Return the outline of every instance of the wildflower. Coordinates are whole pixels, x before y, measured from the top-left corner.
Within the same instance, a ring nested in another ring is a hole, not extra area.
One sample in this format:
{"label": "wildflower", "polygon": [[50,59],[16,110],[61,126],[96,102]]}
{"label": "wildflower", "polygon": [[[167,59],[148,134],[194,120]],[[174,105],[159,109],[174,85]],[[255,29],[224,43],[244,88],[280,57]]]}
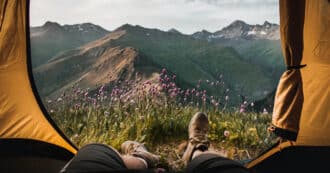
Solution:
{"label": "wildflower", "polygon": [[99,93],[103,93],[105,85],[102,85],[99,90]]}
{"label": "wildflower", "polygon": [[227,130],[224,131],[224,136],[227,137],[231,136],[230,135],[230,132]]}
{"label": "wildflower", "polygon": [[173,83],[170,85],[174,88],[176,88],[176,84],[174,83]]}
{"label": "wildflower", "polygon": [[54,110],[52,109],[51,108],[50,113],[54,113]]}
{"label": "wildflower", "polygon": [[161,72],[162,74],[166,74],[167,72],[167,71],[164,67]]}
{"label": "wildflower", "polygon": [[173,75],[172,78],[172,80],[175,80],[176,79],[176,75]]}
{"label": "wildflower", "polygon": [[78,103],[74,105],[74,107],[77,111],[80,107],[80,103],[79,105]]}
{"label": "wildflower", "polygon": [[171,98],[173,98],[177,95],[176,94],[175,92],[171,92],[170,95]]}
{"label": "wildflower", "polygon": [[254,106],[254,102],[251,102],[250,106],[251,105],[252,108]]}
{"label": "wildflower", "polygon": [[59,102],[63,100],[60,96],[57,100]]}
{"label": "wildflower", "polygon": [[268,114],[268,112],[266,108],[263,109],[263,114]]}
{"label": "wildflower", "polygon": [[189,96],[190,94],[190,90],[188,88],[185,93],[186,96]]}
{"label": "wildflower", "polygon": [[74,138],[78,138],[80,136],[77,134],[75,134],[71,137]]}
{"label": "wildflower", "polygon": [[149,85],[151,85],[151,81],[147,80],[147,82],[146,80],[144,84]]}
{"label": "wildflower", "polygon": [[212,99],[211,102],[211,103],[215,105],[216,101],[217,100]]}
{"label": "wildflower", "polygon": [[166,74],[165,77],[164,77],[166,82],[170,81],[170,79]]}
{"label": "wildflower", "polygon": [[47,103],[52,103],[52,100],[47,100]]}
{"label": "wildflower", "polygon": [[245,111],[244,107],[241,107],[239,111],[240,113],[244,113]]}

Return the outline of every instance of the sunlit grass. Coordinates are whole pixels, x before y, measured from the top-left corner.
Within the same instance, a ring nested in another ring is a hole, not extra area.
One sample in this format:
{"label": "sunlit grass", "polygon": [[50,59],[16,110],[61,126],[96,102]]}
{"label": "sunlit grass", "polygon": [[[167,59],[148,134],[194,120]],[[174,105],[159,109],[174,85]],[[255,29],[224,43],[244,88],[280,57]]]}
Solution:
{"label": "sunlit grass", "polygon": [[[205,90],[199,88],[200,80],[195,88],[185,89],[178,88],[175,83],[175,75],[169,77],[164,69],[161,74],[158,82],[144,81],[126,81],[118,83],[115,87],[109,88],[105,86],[101,86],[98,91],[91,92],[87,89],[82,89],[74,86],[71,91],[64,94],[56,100],[46,100],[46,105],[52,117],[69,138],[79,147],[94,142],[107,144],[119,149],[122,142],[126,140],[133,140],[145,143],[148,148],[153,152],[162,156],[162,162],[163,166],[173,170],[181,168],[179,163],[180,153],[180,144],[188,139],[188,125],[191,117],[197,112],[204,112],[209,116],[211,130],[210,128],[209,138],[212,144],[212,148],[226,153],[229,158],[241,160],[250,159],[256,156],[273,144],[274,138],[267,130],[270,124],[271,119],[271,115],[266,112],[262,113],[246,112],[245,107],[249,104],[245,101],[236,108],[229,108],[225,101],[229,99],[226,95],[209,96]],[[211,85],[215,85],[220,82],[207,81]],[[226,94],[226,89],[222,89],[224,94]]]}

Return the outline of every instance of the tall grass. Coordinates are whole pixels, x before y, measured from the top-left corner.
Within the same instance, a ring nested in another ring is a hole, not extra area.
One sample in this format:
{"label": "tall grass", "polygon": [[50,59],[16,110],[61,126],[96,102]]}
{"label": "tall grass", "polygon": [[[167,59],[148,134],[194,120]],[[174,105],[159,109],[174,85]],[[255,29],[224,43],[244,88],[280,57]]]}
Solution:
{"label": "tall grass", "polygon": [[[168,74],[164,68],[159,77],[158,81],[143,81],[139,79],[132,81],[118,81],[117,85],[110,87],[102,85],[97,91],[91,91],[73,86],[70,92],[63,93],[62,96],[54,100],[46,100],[46,105],[52,117],[71,140],[79,147],[94,142],[107,144],[119,149],[122,142],[126,140],[133,140],[145,143],[149,147],[152,152],[159,154],[165,157],[164,164],[170,167],[170,160],[174,162],[179,159],[177,150],[182,141],[186,141],[188,136],[188,125],[191,117],[197,112],[204,112],[209,116],[211,130],[210,128],[209,138],[214,149],[219,150],[226,153],[229,158],[242,160],[254,158],[273,143],[274,137],[267,130],[271,120],[271,116],[268,112],[258,113],[245,111],[248,105],[253,107],[253,103],[248,103],[246,100],[236,107],[229,107],[226,102],[230,99],[225,93],[231,92],[223,87],[221,78],[217,81],[198,81],[195,88],[182,89],[177,86],[175,82],[176,76]],[[216,96],[208,95],[207,91],[200,87],[202,82],[218,88],[220,94]],[[171,156],[168,152],[175,153]]]}

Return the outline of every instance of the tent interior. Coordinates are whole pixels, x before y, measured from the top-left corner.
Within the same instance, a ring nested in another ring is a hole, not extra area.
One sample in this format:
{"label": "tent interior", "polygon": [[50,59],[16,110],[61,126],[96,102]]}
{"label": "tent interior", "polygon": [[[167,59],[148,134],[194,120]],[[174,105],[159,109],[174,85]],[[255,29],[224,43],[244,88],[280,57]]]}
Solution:
{"label": "tent interior", "polygon": [[[297,1],[279,0],[280,8],[280,31],[282,50],[287,68],[280,80],[277,88],[272,120],[274,133],[283,139],[277,144],[246,165],[252,172],[260,173],[313,172],[329,170],[330,150],[330,75],[330,0],[301,0]],[[1,0],[0,5],[0,168],[1,172],[57,172],[71,159],[78,149],[61,131],[49,116],[37,92],[32,73],[29,27],[29,0]]]}

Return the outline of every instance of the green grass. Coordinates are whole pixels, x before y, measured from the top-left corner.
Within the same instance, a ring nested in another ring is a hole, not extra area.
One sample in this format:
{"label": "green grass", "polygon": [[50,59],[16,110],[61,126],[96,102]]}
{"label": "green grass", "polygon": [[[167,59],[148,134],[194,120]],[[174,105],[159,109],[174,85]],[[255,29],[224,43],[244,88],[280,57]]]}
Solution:
{"label": "green grass", "polygon": [[213,149],[218,150],[227,155],[227,157],[238,160],[244,160],[254,158],[273,144],[275,138],[267,130],[270,124],[271,118],[270,114],[239,111],[236,107],[228,108],[224,105],[212,105],[209,100],[203,101],[201,98],[191,97],[189,101],[182,101],[179,95],[173,98],[168,95],[167,90],[159,89],[156,91],[144,90],[142,86],[148,86],[152,87],[155,84],[144,84],[138,85],[135,89],[128,86],[118,86],[109,90],[103,87],[96,93],[89,92],[87,89],[82,89],[73,87],[71,91],[64,94],[57,100],[46,100],[46,104],[51,116],[68,137],[79,147],[83,146],[89,143],[101,143],[113,146],[120,151],[120,145],[126,140],[133,140],[144,143],[151,152],[161,155],[161,162],[160,166],[172,171],[178,172],[182,170],[182,163],[180,159],[181,155],[184,150],[180,149],[188,137],[188,124],[192,116],[197,112],[203,112],[208,115],[210,122],[210,128],[209,137]]}

